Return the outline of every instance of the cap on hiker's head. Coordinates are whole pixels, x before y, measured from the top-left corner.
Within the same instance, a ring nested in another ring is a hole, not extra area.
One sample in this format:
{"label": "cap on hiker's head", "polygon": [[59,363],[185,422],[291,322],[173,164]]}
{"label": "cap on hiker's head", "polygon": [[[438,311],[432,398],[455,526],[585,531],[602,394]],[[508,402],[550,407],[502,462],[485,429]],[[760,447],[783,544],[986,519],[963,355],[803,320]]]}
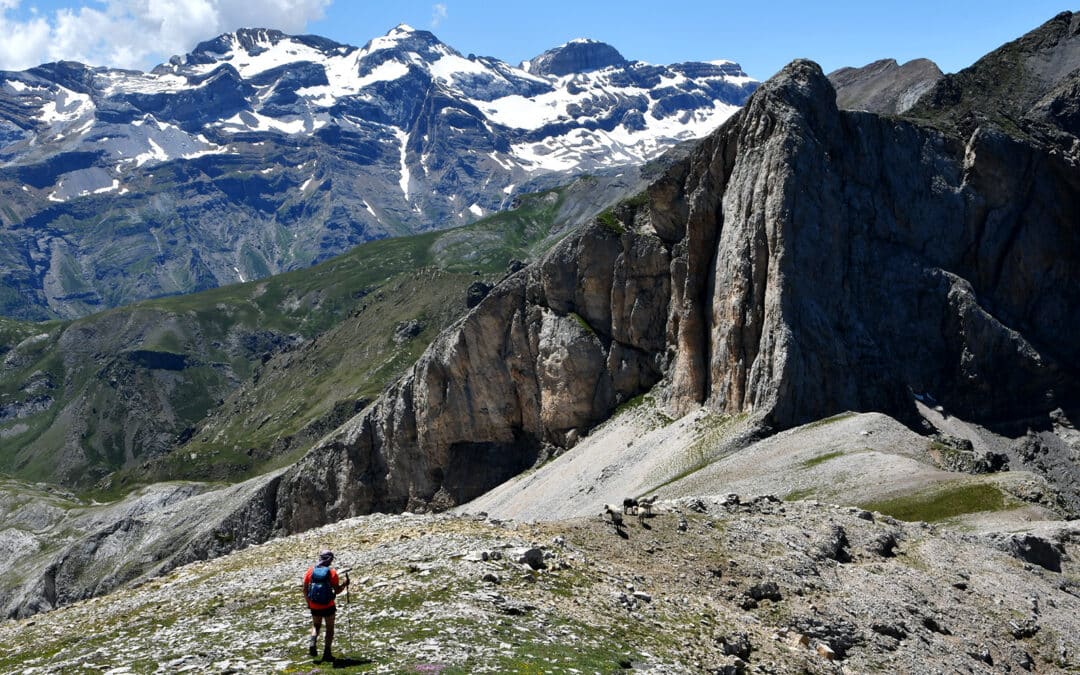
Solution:
{"label": "cap on hiker's head", "polygon": [[319,553],[319,564],[324,566],[328,566],[332,562],[334,558],[334,554],[331,550],[327,549],[323,550]]}

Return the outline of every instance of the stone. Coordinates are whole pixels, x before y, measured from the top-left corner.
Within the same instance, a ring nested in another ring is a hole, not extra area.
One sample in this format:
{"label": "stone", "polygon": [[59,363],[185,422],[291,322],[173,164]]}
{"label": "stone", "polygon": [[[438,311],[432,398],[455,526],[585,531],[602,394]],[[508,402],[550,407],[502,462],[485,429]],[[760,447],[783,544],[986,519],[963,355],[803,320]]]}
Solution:
{"label": "stone", "polygon": [[491,291],[492,286],[482,281],[475,281],[467,287],[466,298],[466,307],[471,309],[477,306],[487,295]]}
{"label": "stone", "polygon": [[752,650],[752,646],[748,634],[744,633],[736,633],[724,637],[720,640],[721,651],[726,655],[732,655],[744,660],[749,659]]}
{"label": "stone", "polygon": [[788,645],[797,648],[805,648],[809,646],[810,641],[808,636],[801,633],[795,632],[790,634],[785,638]]}
{"label": "stone", "polygon": [[747,592],[749,596],[755,600],[760,600],[767,599],[773,601],[779,601],[782,597],[778,586],[775,582],[767,581],[752,585]]}
{"label": "stone", "polygon": [[1061,546],[1036,535],[1028,533],[1022,534],[1000,534],[991,536],[991,543],[998,548],[1021,560],[1034,564],[1053,572],[1061,572],[1062,551]]}
{"label": "stone", "polygon": [[882,557],[893,557],[898,544],[895,534],[889,530],[878,534],[871,539],[866,545],[866,549],[868,553]]}
{"label": "stone", "polygon": [[531,547],[533,548],[521,548],[512,550],[510,554],[512,560],[518,564],[526,565],[535,570],[545,569],[546,565],[544,558],[544,551],[539,548]]}

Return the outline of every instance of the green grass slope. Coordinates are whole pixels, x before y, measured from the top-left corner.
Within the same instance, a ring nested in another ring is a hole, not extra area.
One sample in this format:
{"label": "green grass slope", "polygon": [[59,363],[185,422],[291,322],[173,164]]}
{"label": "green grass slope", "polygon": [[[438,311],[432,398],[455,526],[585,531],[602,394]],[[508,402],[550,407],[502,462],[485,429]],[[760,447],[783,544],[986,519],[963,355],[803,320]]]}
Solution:
{"label": "green grass slope", "polygon": [[[475,280],[497,281],[513,259],[529,259],[555,241],[568,226],[569,205],[592,189],[586,184],[523,196],[518,207],[463,228],[368,243],[312,268],[195,294],[151,300],[72,321],[37,324],[1,319],[0,329],[0,473],[27,480],[56,481],[84,489],[96,485],[122,491],[139,481],[183,477],[239,478],[302,453],[323,428],[355,410],[357,403],[372,397],[413,362],[439,330],[465,311],[466,288]],[[421,330],[403,338],[394,336],[408,322],[417,321]],[[123,468],[116,481],[102,479]]]}

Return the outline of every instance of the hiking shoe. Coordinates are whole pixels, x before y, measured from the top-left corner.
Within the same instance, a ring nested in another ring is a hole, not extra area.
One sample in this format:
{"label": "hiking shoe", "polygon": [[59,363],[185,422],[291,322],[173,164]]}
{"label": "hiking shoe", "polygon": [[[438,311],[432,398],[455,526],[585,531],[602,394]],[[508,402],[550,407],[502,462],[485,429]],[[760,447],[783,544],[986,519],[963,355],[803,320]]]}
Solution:
{"label": "hiking shoe", "polygon": [[328,651],[323,652],[322,660],[325,662],[335,662],[335,657],[332,653]]}
{"label": "hiking shoe", "polygon": [[316,636],[311,636],[308,641],[308,651],[309,655],[313,658],[317,656],[316,641]]}

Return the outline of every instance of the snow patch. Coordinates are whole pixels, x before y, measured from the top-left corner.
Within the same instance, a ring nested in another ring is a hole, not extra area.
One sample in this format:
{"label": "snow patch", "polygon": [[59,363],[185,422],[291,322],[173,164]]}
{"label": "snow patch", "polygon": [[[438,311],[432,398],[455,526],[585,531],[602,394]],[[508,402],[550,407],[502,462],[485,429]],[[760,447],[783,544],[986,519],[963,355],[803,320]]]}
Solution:
{"label": "snow patch", "polygon": [[102,194],[118,190],[120,186],[120,183],[118,179],[113,179],[112,184],[92,191],[91,194]]}
{"label": "snow patch", "polygon": [[407,145],[409,138],[408,133],[402,130],[396,129],[393,131],[400,143],[400,177],[399,184],[404,196],[405,201],[409,201],[409,187],[411,176],[409,168],[407,164]]}
{"label": "snow patch", "polygon": [[477,204],[473,203],[467,208],[474,216],[479,217],[483,217],[483,209]]}
{"label": "snow patch", "polygon": [[238,267],[234,266],[233,268],[237,275],[241,283],[246,283],[247,280],[238,268]]}
{"label": "snow patch", "polygon": [[137,155],[134,159],[137,167],[140,167],[147,162],[152,160],[161,161],[167,161],[170,157],[159,144],[155,142],[153,138],[146,138],[147,142],[150,147],[149,151]]}
{"label": "snow patch", "polygon": [[69,122],[77,120],[93,112],[95,107],[89,96],[85,94],[77,93],[60,86],[55,99],[46,103],[41,109],[40,118],[45,123]]}
{"label": "snow patch", "polygon": [[307,129],[307,122],[303,119],[295,119],[289,120],[265,116],[255,112],[244,111],[216,124],[221,127],[231,131],[275,131],[290,135],[303,134]]}

